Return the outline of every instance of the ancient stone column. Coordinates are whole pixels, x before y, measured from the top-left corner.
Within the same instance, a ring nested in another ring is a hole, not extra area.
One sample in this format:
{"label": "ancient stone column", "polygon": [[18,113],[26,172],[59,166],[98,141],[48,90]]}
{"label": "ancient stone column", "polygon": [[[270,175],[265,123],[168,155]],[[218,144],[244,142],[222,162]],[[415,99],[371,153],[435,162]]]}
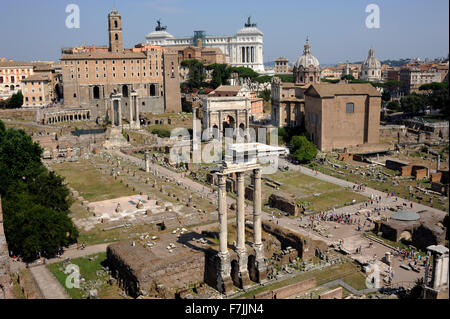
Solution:
{"label": "ancient stone column", "polygon": [[439,172],[440,168],[440,156],[438,153],[436,168],[436,172]]}
{"label": "ancient stone column", "polygon": [[226,175],[218,174],[218,202],[219,224],[219,245],[218,260],[219,264],[217,270],[217,287],[220,292],[225,293],[229,292],[232,288],[233,285],[230,274],[231,274],[231,267],[230,258],[228,250],[227,225],[227,213],[226,190]]}
{"label": "ancient stone column", "polygon": [[129,117],[130,129],[134,127],[134,97],[132,92],[131,94],[131,99],[129,109]]}
{"label": "ancient stone column", "polygon": [[145,153],[145,170],[148,174],[150,171],[150,158],[149,153],[147,150]]}
{"label": "ancient stone column", "polygon": [[219,220],[219,249],[221,254],[228,254],[227,243],[227,213],[226,190],[226,175],[218,175],[218,198]]}
{"label": "ancient stone column", "polygon": [[237,232],[237,250],[245,250],[245,201],[244,176],[243,172],[236,173],[237,179],[237,191],[238,195],[237,202],[237,212],[236,216]]}
{"label": "ancient stone column", "polygon": [[266,275],[267,269],[263,243],[262,242],[262,231],[261,208],[261,176],[262,174],[261,169],[255,169],[253,172],[253,181],[254,195],[253,197],[254,201],[253,205],[254,209],[253,219],[254,237],[254,245],[256,261],[256,265],[258,281],[260,282],[266,280]]}
{"label": "ancient stone column", "polygon": [[245,173],[241,172],[236,173],[237,177],[237,191],[238,195],[237,204],[236,223],[237,231],[237,241],[236,252],[238,256],[239,270],[240,284],[241,288],[247,287],[250,283],[248,272],[248,257],[246,248],[245,243],[245,201],[244,174]]}
{"label": "ancient stone column", "polygon": [[441,285],[441,281],[442,261],[442,257],[435,253],[434,255],[433,264],[433,287],[434,289],[438,289]]}

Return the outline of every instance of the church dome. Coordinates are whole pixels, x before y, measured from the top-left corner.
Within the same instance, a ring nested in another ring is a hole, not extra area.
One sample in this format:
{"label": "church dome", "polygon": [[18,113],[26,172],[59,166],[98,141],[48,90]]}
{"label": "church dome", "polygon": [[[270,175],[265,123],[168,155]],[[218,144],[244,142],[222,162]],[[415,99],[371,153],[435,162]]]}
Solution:
{"label": "church dome", "polygon": [[302,56],[300,56],[296,63],[296,67],[298,68],[301,66],[304,68],[319,68],[320,64],[318,60],[315,56],[312,55],[311,51],[311,47],[308,40],[307,41],[304,47],[304,51]]}
{"label": "church dome", "polygon": [[374,51],[372,48],[369,50],[369,54],[368,56],[364,62],[362,66],[363,71],[364,70],[373,69],[381,69],[381,63],[378,59],[374,57]]}

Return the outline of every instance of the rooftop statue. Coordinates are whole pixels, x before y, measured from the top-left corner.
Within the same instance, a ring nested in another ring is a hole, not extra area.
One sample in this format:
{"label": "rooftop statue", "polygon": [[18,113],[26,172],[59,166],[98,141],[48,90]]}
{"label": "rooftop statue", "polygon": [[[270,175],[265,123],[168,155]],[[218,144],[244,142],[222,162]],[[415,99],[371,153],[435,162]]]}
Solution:
{"label": "rooftop statue", "polygon": [[161,26],[161,19],[158,19],[157,21],[157,25],[155,29],[155,31],[165,31],[167,28],[167,26]]}
{"label": "rooftop statue", "polygon": [[246,25],[245,23],[245,27],[255,27],[258,25],[255,23],[251,23],[251,16],[249,16]]}

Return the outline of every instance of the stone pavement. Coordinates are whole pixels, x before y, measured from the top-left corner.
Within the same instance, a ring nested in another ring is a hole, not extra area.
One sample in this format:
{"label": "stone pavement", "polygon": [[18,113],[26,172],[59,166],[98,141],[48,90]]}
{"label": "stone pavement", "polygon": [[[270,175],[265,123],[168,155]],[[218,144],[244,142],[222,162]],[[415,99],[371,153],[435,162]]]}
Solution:
{"label": "stone pavement", "polygon": [[67,294],[64,289],[58,281],[48,269],[45,265],[40,265],[42,266],[38,266],[30,268],[30,271],[40,290],[45,299],[71,299]]}
{"label": "stone pavement", "polygon": [[[77,245],[73,245],[66,249],[65,249],[63,254],[61,258],[56,257],[54,258],[46,259],[46,264],[51,264],[62,261],[67,258],[77,258],[94,254],[102,252],[106,252],[106,248],[110,244],[108,243],[103,244],[88,246],[84,249],[77,249]],[[26,267],[25,263],[17,261],[11,261],[10,265],[11,269],[11,273],[17,272]],[[30,269],[43,265],[43,259],[40,259],[30,264],[29,265]]]}
{"label": "stone pavement", "polygon": [[[309,176],[347,188],[353,189],[353,186],[358,186],[358,185],[341,179],[318,172],[312,170],[303,166],[295,165],[281,158],[279,163],[280,167],[287,165],[291,171],[292,170],[297,171]],[[418,211],[425,210],[445,216],[446,212],[421,204],[413,202],[413,209],[409,209],[411,201],[398,197],[398,205],[403,205],[403,203],[406,203],[408,207],[408,210]],[[387,193],[382,192],[365,186],[365,190],[359,193],[368,197],[375,196],[380,196],[383,198],[387,198]]]}

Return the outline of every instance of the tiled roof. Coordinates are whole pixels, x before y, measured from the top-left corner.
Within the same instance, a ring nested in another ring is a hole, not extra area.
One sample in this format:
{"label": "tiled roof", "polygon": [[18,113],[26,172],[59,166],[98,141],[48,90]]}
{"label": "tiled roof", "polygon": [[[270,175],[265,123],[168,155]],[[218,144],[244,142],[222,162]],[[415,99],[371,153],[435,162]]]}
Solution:
{"label": "tiled roof", "polygon": [[362,95],[377,96],[381,96],[381,93],[374,88],[370,83],[360,83],[342,84],[312,84],[311,87],[304,93],[307,94],[312,93],[313,89],[321,97],[332,97],[336,95]]}
{"label": "tiled roof", "polygon": [[84,53],[66,54],[62,54],[61,60],[68,60],[91,59],[145,59],[146,57],[145,53],[141,52],[124,51],[119,53],[113,52],[98,52]]}

